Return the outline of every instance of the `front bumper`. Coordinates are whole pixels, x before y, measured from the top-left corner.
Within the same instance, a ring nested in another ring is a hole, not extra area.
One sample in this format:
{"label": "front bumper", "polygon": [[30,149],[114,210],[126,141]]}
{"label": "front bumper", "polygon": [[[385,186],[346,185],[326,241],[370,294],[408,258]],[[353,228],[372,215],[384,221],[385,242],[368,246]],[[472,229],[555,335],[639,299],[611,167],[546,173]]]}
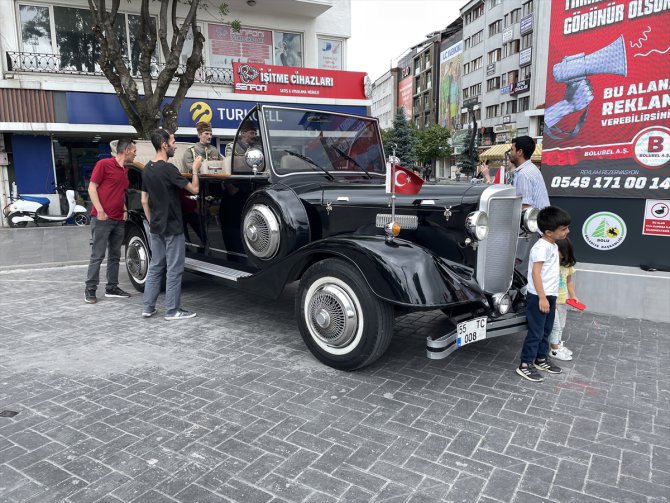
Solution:
{"label": "front bumper", "polygon": [[[526,334],[527,330],[527,322],[525,314],[512,313],[502,317],[493,319],[488,319],[486,325],[486,339],[502,336],[516,334]],[[454,330],[436,339],[429,337],[427,339],[427,357],[430,359],[444,359],[459,348],[457,341],[458,337],[456,328]]]}

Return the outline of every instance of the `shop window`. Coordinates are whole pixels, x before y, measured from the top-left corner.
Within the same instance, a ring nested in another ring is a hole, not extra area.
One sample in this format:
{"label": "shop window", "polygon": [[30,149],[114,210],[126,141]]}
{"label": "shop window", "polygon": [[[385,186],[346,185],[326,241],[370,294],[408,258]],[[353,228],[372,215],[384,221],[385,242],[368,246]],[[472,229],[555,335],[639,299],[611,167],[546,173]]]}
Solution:
{"label": "shop window", "polygon": [[302,67],[303,63],[302,34],[298,33],[274,31],[273,34],[274,41],[275,65],[298,67]]}
{"label": "shop window", "polygon": [[[318,68],[329,70],[343,70],[343,49],[344,43],[342,39],[322,38],[318,37],[318,44],[319,48],[318,51],[319,55]],[[388,87],[388,81],[384,83],[384,87]]]}

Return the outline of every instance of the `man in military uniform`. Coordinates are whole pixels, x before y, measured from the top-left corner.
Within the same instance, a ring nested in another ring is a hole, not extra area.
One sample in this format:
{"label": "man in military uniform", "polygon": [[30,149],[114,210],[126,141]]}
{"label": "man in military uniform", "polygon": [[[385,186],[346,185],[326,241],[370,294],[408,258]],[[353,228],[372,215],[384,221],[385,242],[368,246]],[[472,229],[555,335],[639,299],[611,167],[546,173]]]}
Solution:
{"label": "man in military uniform", "polygon": [[211,144],[212,138],[212,129],[210,123],[202,121],[196,124],[196,128],[198,135],[199,141],[185,151],[183,155],[182,164],[185,172],[191,173],[194,159],[201,155],[203,160],[221,160],[221,155],[215,146]]}

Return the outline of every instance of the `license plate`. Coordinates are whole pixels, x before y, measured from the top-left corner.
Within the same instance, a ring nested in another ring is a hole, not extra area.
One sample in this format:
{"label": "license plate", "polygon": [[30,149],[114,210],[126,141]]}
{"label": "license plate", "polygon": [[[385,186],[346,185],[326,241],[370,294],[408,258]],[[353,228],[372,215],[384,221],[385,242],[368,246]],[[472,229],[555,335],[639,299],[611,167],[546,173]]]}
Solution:
{"label": "license plate", "polygon": [[485,317],[478,318],[459,323],[457,326],[457,346],[461,347],[470,343],[482,340],[486,338],[486,330],[487,318]]}

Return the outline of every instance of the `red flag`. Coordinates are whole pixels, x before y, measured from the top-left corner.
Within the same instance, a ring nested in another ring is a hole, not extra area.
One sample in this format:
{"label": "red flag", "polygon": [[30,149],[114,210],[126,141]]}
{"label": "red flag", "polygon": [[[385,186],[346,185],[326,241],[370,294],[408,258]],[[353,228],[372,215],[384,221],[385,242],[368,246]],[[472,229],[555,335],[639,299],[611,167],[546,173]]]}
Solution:
{"label": "red flag", "polygon": [[[410,170],[401,166],[397,165],[395,167],[395,192],[398,194],[417,194],[420,190],[424,182],[424,180]],[[387,164],[387,192],[392,192],[391,175],[391,166]]]}
{"label": "red flag", "polygon": [[494,178],[492,183],[495,184],[504,184],[506,183],[505,178],[505,167],[501,166],[498,170]]}

